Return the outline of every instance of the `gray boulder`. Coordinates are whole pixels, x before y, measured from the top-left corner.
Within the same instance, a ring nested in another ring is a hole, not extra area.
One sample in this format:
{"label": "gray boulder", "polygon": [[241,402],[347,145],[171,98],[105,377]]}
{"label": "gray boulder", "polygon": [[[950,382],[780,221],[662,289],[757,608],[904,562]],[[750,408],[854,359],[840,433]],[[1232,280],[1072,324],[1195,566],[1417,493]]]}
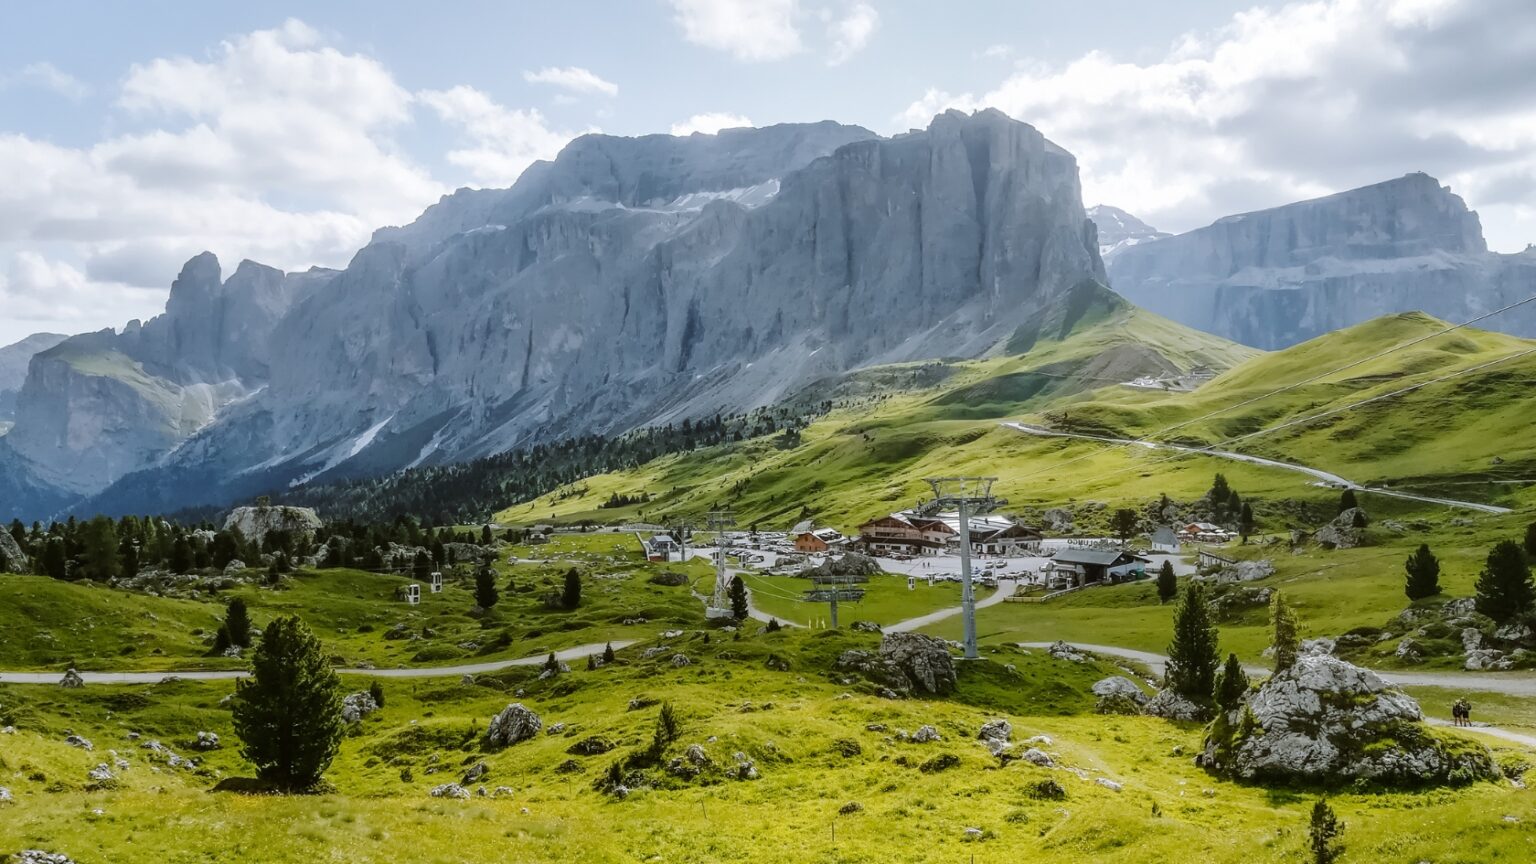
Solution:
{"label": "gray boulder", "polygon": [[254,543],[264,540],[268,533],[278,530],[289,532],[300,545],[306,545],[313,540],[315,531],[323,524],[312,508],[281,505],[247,506],[234,508],[226,519],[224,527],[226,531],[237,527],[247,540]]}
{"label": "gray boulder", "polygon": [[344,698],[342,706],[342,716],[345,722],[350,724],[359,722],[364,717],[378,710],[379,707],[369,692],[365,691],[360,691],[348,695]]}
{"label": "gray boulder", "polygon": [[430,790],[429,795],[436,798],[449,798],[463,800],[467,800],[472,797],[470,791],[459,784],[449,783],[437,786]]}
{"label": "gray boulder", "polygon": [[538,715],[520,703],[511,703],[491,720],[485,736],[486,743],[493,747],[505,747],[535,737],[542,727],[542,721]]}
{"label": "gray boulder", "polygon": [[1042,514],[1042,523],[1044,527],[1053,533],[1067,533],[1073,531],[1075,524],[1075,517],[1071,511],[1063,508],[1050,508]]}
{"label": "gray boulder", "polygon": [[937,731],[935,727],[926,724],[921,726],[911,735],[910,740],[914,743],[929,743],[942,740],[942,736]]}
{"label": "gray boulder", "polygon": [[1090,661],[1088,655],[1077,650],[1076,647],[1064,641],[1056,641],[1048,649],[1048,653],[1052,658],[1077,663],[1084,663]]}
{"label": "gray boulder", "polygon": [[67,689],[74,689],[82,687],[84,684],[83,677],[74,669],[72,668],[67,670],[58,685]]}
{"label": "gray boulder", "polygon": [[1326,525],[1314,532],[1314,540],[1324,547],[1342,549],[1355,548],[1363,544],[1365,535],[1364,530],[1369,523],[1369,517],[1362,508],[1354,507],[1342,512]]}
{"label": "gray boulder", "polygon": [[910,683],[911,689],[934,695],[947,695],[957,687],[957,678],[947,642],[923,634],[908,632],[886,633],[882,638],[879,657],[903,672]]}
{"label": "gray boulder", "polygon": [[29,568],[29,559],[8,531],[0,530],[0,554],[0,572],[26,572]]}
{"label": "gray boulder", "polygon": [[1206,708],[1186,698],[1170,688],[1161,691],[1144,705],[1143,712],[1148,715],[1176,721],[1198,721],[1206,719],[1208,712]]}
{"label": "gray boulder", "polygon": [[1244,780],[1333,784],[1359,779],[1406,786],[1438,782],[1464,782],[1494,775],[1493,759],[1485,747],[1461,740],[1449,745],[1425,728],[1419,703],[1370,672],[1328,655],[1301,656],[1292,667],[1277,673],[1251,695],[1240,721],[1212,734],[1201,761],[1210,769]]}
{"label": "gray boulder", "polygon": [[986,722],[980,728],[976,738],[981,741],[994,756],[1002,755],[1010,748],[1011,724],[1007,719],[998,718]]}
{"label": "gray boulder", "polygon": [[1091,686],[1091,691],[1098,697],[1114,696],[1123,696],[1143,705],[1151,700],[1133,680],[1123,676],[1112,676],[1100,680]]}

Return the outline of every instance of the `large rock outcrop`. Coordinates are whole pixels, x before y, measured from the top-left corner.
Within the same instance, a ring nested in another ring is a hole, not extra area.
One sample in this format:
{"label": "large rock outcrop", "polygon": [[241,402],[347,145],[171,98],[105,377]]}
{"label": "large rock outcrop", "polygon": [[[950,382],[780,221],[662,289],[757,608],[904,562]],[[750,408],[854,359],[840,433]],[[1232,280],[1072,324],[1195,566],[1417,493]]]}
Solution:
{"label": "large rock outcrop", "polygon": [[1435,735],[1424,725],[1419,703],[1370,672],[1328,655],[1301,656],[1291,668],[1275,674],[1240,707],[1214,723],[1201,761],[1210,769],[1238,779],[1285,783],[1334,784],[1361,779],[1395,786],[1466,782],[1496,776],[1491,754],[1480,744]]}
{"label": "large rock outcrop", "polygon": [[313,540],[315,531],[324,524],[311,508],[280,505],[258,505],[234,508],[225,520],[225,531],[238,528],[247,541],[258,544],[265,540],[267,535],[275,531],[285,532],[300,546],[306,546]]}
{"label": "large rock outcrop", "polygon": [[270,384],[258,394],[234,404],[151,472],[128,476],[89,507],[136,513],[227,500],[290,484],[376,474],[403,467],[468,459],[571,433],[618,433],[638,426],[774,404],[815,380],[873,363],[986,354],[1036,330],[1045,309],[1080,287],[1105,281],[1095,229],[1082,208],[1076,160],[1032,128],[995,111],[941,114],[924,130],[883,140],[862,129],[823,123],[678,138],[586,136],[573,141],[553,163],[535,165],[508,191],[451,195],[406,228],[384,230],[323,288],[300,299],[270,337]]}
{"label": "large rock outcrop", "polygon": [[[1477,215],[1462,200],[1427,174],[1415,173],[1394,180],[1271,209],[1225,217],[1206,227],[1183,234],[1122,247],[1107,259],[1111,287],[1138,305],[1188,325],[1263,349],[1281,348],[1386,314],[1419,310],[1449,321],[1465,320],[1527,296],[1536,274],[1536,248],[1512,256],[1488,252]],[[1524,307],[1489,320],[1485,327],[1524,336],[1536,336],[1536,308]]]}
{"label": "large rock outcrop", "polygon": [[0,528],[0,572],[26,572],[29,567],[29,559],[15,540],[5,528]]}

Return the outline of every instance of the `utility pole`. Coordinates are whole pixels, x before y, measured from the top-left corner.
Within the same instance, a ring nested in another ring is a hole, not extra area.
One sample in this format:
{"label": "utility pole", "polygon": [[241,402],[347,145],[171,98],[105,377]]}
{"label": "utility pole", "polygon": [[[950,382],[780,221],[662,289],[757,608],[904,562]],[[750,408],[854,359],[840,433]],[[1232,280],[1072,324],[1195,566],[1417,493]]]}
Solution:
{"label": "utility pole", "polygon": [[707,617],[719,617],[722,613],[727,616],[732,614],[729,590],[730,586],[727,577],[727,552],[729,540],[725,529],[735,525],[733,514],[729,508],[710,510],[708,516],[708,527],[716,534],[716,582],[707,613]]}
{"label": "utility pole", "polygon": [[978,659],[974,590],[972,579],[969,519],[974,515],[984,515],[1006,502],[993,496],[991,490],[996,477],[951,477],[927,479],[935,495],[930,507],[937,512],[947,506],[955,506],[957,513],[961,564],[963,637],[965,659]]}

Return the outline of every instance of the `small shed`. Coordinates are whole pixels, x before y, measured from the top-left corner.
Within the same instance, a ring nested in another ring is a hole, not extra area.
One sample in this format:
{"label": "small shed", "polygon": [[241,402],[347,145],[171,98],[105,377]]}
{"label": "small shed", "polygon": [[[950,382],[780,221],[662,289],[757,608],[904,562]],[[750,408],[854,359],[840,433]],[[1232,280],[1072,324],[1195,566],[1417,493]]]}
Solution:
{"label": "small shed", "polygon": [[1159,526],[1151,533],[1151,547],[1154,552],[1163,553],[1178,553],[1180,549],[1180,543],[1177,533],[1170,526]]}

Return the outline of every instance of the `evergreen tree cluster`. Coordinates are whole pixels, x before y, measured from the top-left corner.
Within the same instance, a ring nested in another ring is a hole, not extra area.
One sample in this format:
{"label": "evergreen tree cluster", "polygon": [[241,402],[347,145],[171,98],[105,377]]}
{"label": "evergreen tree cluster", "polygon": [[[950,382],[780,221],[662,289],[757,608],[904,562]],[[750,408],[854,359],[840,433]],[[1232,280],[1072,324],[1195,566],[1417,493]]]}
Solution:
{"label": "evergreen tree cluster", "polygon": [[[761,408],[739,415],[716,415],[711,418],[640,429],[618,437],[580,436],[455,464],[419,466],[382,477],[350,480],[304,487],[277,496],[284,503],[315,507],[334,517],[377,522],[412,514],[426,515],[440,523],[455,524],[480,521],[498,510],[534,499],[590,476],[637,467],[662,456],[777,434],[780,446],[798,444],[800,427],[833,409],[834,402],[826,401]],[[608,507],[628,506],[615,502]]]}

